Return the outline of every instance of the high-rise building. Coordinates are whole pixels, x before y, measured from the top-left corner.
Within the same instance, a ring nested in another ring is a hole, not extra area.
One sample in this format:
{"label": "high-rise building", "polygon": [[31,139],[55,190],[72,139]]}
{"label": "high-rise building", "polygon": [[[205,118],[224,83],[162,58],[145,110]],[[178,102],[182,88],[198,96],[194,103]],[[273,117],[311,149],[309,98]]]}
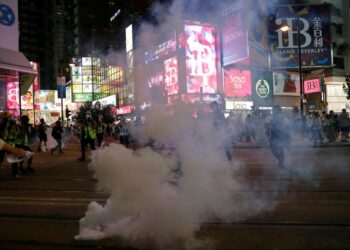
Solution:
{"label": "high-rise building", "polygon": [[53,0],[49,1],[41,0],[19,0],[19,19],[20,41],[20,51],[26,55],[30,61],[38,62],[40,66],[40,79],[41,87],[47,89],[56,89],[56,77],[62,74],[69,78],[69,72],[67,72],[69,60],[73,55],[74,47],[73,18],[73,2],[68,0]]}

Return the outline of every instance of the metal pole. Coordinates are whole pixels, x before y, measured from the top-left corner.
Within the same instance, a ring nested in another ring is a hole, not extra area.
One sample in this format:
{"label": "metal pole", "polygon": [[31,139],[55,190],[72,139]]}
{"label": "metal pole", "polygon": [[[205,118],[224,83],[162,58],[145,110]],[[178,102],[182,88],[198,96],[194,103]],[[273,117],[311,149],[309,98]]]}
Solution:
{"label": "metal pole", "polygon": [[[64,121],[63,106],[63,94],[61,91],[61,119],[62,125],[60,126],[64,126]],[[62,59],[60,62],[60,75],[62,81],[63,72],[62,71]],[[62,92],[62,88],[60,85],[61,90]]]}
{"label": "metal pole", "polygon": [[302,66],[302,60],[301,47],[300,30],[300,18],[298,14],[297,17],[297,26],[298,44],[298,50],[299,68],[300,86],[300,115],[302,116],[304,112],[303,97],[303,83]]}
{"label": "metal pole", "polygon": [[19,96],[19,112],[21,118],[22,115],[22,110],[21,106],[22,102],[21,97],[21,90],[20,79],[19,77],[18,86],[19,92],[18,90]]}

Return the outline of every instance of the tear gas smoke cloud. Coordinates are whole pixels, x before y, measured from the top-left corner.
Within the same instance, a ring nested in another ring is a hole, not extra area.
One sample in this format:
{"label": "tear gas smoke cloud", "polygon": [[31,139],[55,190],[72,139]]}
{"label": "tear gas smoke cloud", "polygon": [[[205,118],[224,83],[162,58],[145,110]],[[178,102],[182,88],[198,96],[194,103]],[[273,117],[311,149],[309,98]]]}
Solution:
{"label": "tear gas smoke cloud", "polygon": [[[159,248],[166,249],[177,241],[185,244],[192,241],[195,233],[203,223],[212,220],[229,221],[237,221],[256,214],[265,209],[269,209],[274,206],[267,194],[257,194],[251,191],[252,187],[235,174],[240,168],[240,162],[229,162],[226,158],[223,145],[229,137],[224,130],[214,129],[212,119],[193,120],[192,111],[189,107],[179,104],[170,112],[161,108],[155,109],[148,115],[146,126],[134,132],[140,140],[144,141],[151,138],[159,142],[171,143],[175,146],[174,150],[165,150],[158,152],[150,148],[145,148],[134,151],[127,149],[120,145],[112,145],[94,153],[91,165],[98,183],[98,188],[108,193],[109,197],[105,205],[91,202],[87,210],[85,217],[80,220],[80,231],[76,239],[99,239],[112,236],[120,236],[132,241],[152,240]],[[169,8],[165,9],[159,4],[153,10],[153,14],[157,17],[158,25],[143,24],[138,39],[138,48],[143,49],[157,46],[162,38],[163,34],[174,28],[174,23],[183,17],[185,9],[201,9],[198,18],[192,15],[193,20],[202,20],[204,15],[210,16],[213,10],[209,8],[205,12],[202,1],[175,1]],[[222,9],[226,1],[215,1],[216,10]]]}

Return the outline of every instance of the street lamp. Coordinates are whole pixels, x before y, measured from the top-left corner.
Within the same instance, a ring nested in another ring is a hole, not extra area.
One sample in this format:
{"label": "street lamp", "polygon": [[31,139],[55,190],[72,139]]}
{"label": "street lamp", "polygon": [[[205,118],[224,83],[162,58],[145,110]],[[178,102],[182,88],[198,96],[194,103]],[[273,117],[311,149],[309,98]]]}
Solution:
{"label": "street lamp", "polygon": [[[301,44],[300,25],[300,16],[298,15],[296,15],[297,27],[297,31],[298,49],[298,67],[300,83],[300,114],[303,115],[304,108],[303,95],[303,84],[302,65]],[[278,29],[284,32],[288,31],[291,27],[287,24],[284,24],[279,27],[280,28]]]}

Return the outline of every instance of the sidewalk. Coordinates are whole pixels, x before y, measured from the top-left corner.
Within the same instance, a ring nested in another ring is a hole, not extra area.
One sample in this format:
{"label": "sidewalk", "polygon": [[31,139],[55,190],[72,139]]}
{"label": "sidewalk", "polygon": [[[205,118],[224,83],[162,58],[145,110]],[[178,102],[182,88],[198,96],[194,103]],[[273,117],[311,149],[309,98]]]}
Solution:
{"label": "sidewalk", "polygon": [[[341,142],[340,139],[337,139],[336,142],[330,142],[326,141],[321,144],[317,144],[315,147],[312,140],[306,139],[295,139],[293,140],[292,141],[292,147],[311,147],[320,148],[339,147],[350,147],[350,139],[346,142]],[[258,148],[269,147],[268,143],[267,142],[263,143],[255,142],[257,141],[253,141],[251,142],[237,142],[232,146],[235,148]]]}

